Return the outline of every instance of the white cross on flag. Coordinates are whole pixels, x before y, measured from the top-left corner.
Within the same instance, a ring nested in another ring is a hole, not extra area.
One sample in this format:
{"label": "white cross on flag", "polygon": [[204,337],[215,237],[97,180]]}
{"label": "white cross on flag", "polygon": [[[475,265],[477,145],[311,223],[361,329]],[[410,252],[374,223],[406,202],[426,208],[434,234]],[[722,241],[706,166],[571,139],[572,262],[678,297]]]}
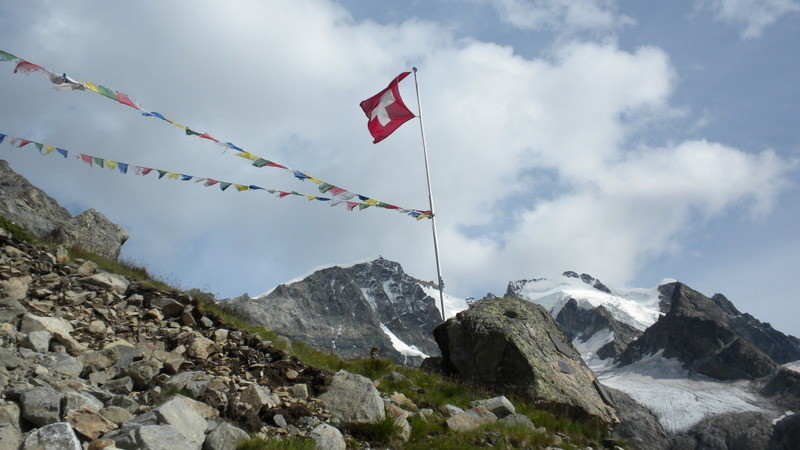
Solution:
{"label": "white cross on flag", "polygon": [[368,119],[368,129],[374,139],[373,143],[379,142],[387,137],[405,122],[416,117],[407,107],[402,100],[400,96],[398,83],[411,73],[409,72],[403,72],[394,79],[386,88],[375,95],[361,102],[360,105]]}

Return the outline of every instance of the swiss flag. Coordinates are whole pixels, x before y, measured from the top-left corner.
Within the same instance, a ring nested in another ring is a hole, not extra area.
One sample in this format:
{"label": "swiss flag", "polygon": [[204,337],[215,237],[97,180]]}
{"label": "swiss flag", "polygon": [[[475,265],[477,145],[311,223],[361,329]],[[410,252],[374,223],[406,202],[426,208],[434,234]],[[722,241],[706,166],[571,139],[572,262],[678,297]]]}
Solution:
{"label": "swiss flag", "polygon": [[375,95],[361,102],[360,105],[368,119],[368,130],[374,139],[373,143],[377,143],[386,138],[405,122],[416,117],[407,107],[401,99],[399,91],[398,83],[411,73],[409,72],[403,72],[394,79],[386,88]]}

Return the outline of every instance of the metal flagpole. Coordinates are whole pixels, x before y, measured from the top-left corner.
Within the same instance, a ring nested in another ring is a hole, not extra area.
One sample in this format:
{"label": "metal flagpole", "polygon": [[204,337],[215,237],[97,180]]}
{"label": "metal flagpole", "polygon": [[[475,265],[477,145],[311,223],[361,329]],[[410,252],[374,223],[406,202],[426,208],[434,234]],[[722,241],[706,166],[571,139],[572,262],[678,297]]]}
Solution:
{"label": "metal flagpole", "polygon": [[433,237],[434,248],[438,282],[442,320],[446,320],[443,297],[443,279],[441,274],[441,270],[436,225],[436,221],[430,176],[429,167],[424,128],[417,72],[417,68],[413,67],[414,78],[418,105],[420,130],[422,139],[422,144],[424,156],[427,185]]}

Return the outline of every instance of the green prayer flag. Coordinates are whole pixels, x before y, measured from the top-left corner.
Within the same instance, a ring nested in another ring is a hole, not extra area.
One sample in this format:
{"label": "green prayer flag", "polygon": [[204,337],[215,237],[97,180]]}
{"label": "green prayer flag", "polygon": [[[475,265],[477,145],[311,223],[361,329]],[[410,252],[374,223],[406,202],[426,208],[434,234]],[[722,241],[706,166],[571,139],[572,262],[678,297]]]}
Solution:
{"label": "green prayer flag", "polygon": [[160,179],[165,176],[167,172],[163,170],[155,169],[157,170],[159,174],[158,178]]}
{"label": "green prayer flag", "polygon": [[270,163],[271,162],[263,158],[259,158],[253,162],[252,165],[260,168]]}
{"label": "green prayer flag", "polygon": [[226,182],[222,182],[219,184],[222,191],[224,191],[229,187],[230,187],[232,183]]}
{"label": "green prayer flag", "polygon": [[103,166],[104,168],[104,160],[101,158],[97,157],[93,157],[93,160],[96,165],[102,168]]}
{"label": "green prayer flag", "polygon": [[317,188],[323,193],[325,193],[334,187],[333,185],[327,183],[323,183]]}
{"label": "green prayer flag", "polygon": [[359,204],[359,210],[364,210],[371,206],[369,205],[364,203],[360,203],[362,204]]}
{"label": "green prayer flag", "polygon": [[39,143],[34,143],[35,147],[41,152],[43,147],[43,144]]}
{"label": "green prayer flag", "polygon": [[117,101],[117,97],[115,93],[109,89],[101,85],[98,85],[97,87],[101,94],[107,97],[116,101]]}
{"label": "green prayer flag", "polygon": [[0,61],[8,61],[17,59],[21,59],[14,55],[1,50],[0,51]]}
{"label": "green prayer flag", "polygon": [[200,134],[188,128],[185,129],[185,134],[188,136],[194,135],[198,135]]}

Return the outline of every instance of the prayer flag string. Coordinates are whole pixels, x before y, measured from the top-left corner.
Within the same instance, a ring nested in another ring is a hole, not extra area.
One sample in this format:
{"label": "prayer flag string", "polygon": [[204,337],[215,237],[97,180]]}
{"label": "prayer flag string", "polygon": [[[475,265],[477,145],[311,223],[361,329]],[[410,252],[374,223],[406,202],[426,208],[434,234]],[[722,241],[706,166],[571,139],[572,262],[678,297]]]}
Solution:
{"label": "prayer flag string", "polygon": [[349,201],[333,197],[323,197],[295,192],[264,188],[256,185],[251,185],[222,181],[216,179],[200,177],[167,170],[135,165],[91,155],[80,153],[22,138],[9,136],[0,132],[0,144],[7,139],[10,146],[17,148],[22,148],[28,146],[35,148],[44,156],[55,152],[64,158],[72,157],[81,161],[92,167],[104,168],[124,174],[131,172],[141,176],[145,176],[151,173],[158,173],[158,179],[164,178],[182,181],[193,181],[206,187],[217,186],[223,191],[233,186],[237,192],[246,191],[264,191],[279,198],[284,198],[288,196],[296,196],[303,197],[311,201],[329,202],[330,206],[344,205],[349,211],[366,209],[372,206],[388,209],[395,209],[402,213],[412,216],[418,220],[431,217],[428,211],[408,210],[391,205],[376,203],[372,201]]}
{"label": "prayer flag string", "polygon": [[[329,195],[331,198],[306,195],[311,200],[315,199],[328,198],[333,204],[345,203],[352,210],[349,204],[353,203],[361,209],[371,206],[375,206],[404,212],[418,219],[431,218],[432,214],[428,211],[401,208],[339,187],[312,176],[307,173],[253,154],[232,143],[218,139],[206,133],[200,133],[174,121],[167,116],[157,112],[146,110],[124,93],[112,90],[104,86],[90,82],[79,82],[71,78],[64,73],[60,75],[41,66],[30,62],[0,49],[0,61],[17,61],[13,73],[20,72],[26,74],[41,72],[54,84],[54,88],[58,90],[88,90],[140,111],[143,116],[154,117],[162,120],[184,130],[186,136],[194,136],[211,141],[224,148],[236,150],[235,155],[250,161],[252,166],[259,168],[266,167],[271,167],[288,171],[297,179],[301,181],[309,180],[318,185],[318,189],[321,193]],[[356,198],[361,202],[352,202]]]}

